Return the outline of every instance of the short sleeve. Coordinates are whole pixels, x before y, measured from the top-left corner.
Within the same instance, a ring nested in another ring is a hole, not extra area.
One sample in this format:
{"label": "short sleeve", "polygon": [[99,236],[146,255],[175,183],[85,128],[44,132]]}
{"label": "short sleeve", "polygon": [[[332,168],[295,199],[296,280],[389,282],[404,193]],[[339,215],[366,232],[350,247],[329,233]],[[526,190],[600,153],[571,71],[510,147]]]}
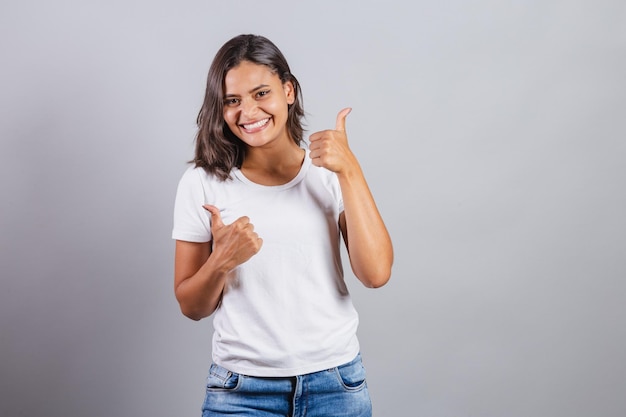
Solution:
{"label": "short sleeve", "polygon": [[341,214],[344,210],[344,206],[342,192],[337,179],[337,194],[338,212]]}
{"label": "short sleeve", "polygon": [[342,193],[338,177],[335,173],[325,170],[324,171],[328,177],[329,189],[335,201],[337,206],[338,214],[341,214],[344,210],[343,196]]}
{"label": "short sleeve", "polygon": [[172,238],[178,240],[201,243],[211,241],[210,217],[209,213],[202,207],[206,202],[206,194],[204,185],[201,177],[203,170],[200,168],[189,167],[185,172],[179,182],[177,189],[174,207],[174,212]]}

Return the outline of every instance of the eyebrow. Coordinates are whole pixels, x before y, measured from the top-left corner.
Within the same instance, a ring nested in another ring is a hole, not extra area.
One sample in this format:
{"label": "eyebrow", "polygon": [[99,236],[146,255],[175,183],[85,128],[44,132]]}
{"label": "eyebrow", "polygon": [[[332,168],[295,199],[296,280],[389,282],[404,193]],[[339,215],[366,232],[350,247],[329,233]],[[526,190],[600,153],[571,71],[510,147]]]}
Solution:
{"label": "eyebrow", "polygon": [[[262,84],[248,91],[249,95],[250,94],[263,88],[271,87],[269,85],[263,84]],[[223,97],[226,98],[232,97],[236,97],[239,95],[235,94],[227,94]]]}

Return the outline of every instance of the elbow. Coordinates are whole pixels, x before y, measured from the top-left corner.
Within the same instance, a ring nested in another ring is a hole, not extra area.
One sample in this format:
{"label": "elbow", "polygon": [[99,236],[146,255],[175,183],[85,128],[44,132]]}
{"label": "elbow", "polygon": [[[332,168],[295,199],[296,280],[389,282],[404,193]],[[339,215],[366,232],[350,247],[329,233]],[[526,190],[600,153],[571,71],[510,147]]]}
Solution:
{"label": "elbow", "polygon": [[373,256],[364,257],[362,256],[350,258],[353,273],[363,284],[366,288],[379,288],[385,285],[391,278],[394,256],[392,247],[390,245],[374,252]]}
{"label": "elbow", "polygon": [[179,305],[181,313],[186,317],[194,321],[198,321],[211,315],[215,309],[215,307],[205,303],[200,303],[195,299],[189,296],[183,291],[181,285],[175,289],[175,297]]}
{"label": "elbow", "polygon": [[194,321],[199,321],[203,318],[205,318],[203,316],[191,311],[188,311],[181,308],[181,311],[184,316]]}
{"label": "elbow", "polygon": [[369,278],[368,280],[364,280],[362,281],[367,288],[371,288],[374,289],[382,287],[388,282],[390,278],[390,274],[385,274],[387,275],[382,275],[374,277]]}
{"label": "elbow", "polygon": [[387,279],[382,279],[375,281],[371,281],[367,287],[368,288],[375,289],[383,287],[389,280],[389,278],[385,278]]}
{"label": "elbow", "polygon": [[180,306],[182,314],[186,317],[194,321],[199,321],[204,318],[210,315],[200,311],[186,307],[182,305]]}
{"label": "elbow", "polygon": [[361,273],[354,272],[358,279],[362,282],[365,287],[374,289],[379,288],[385,285],[390,280],[391,276],[391,263],[387,266],[381,266],[373,270],[369,270],[365,272]]}
{"label": "elbow", "polygon": [[204,318],[210,316],[214,310],[207,310],[206,306],[199,306],[179,299],[178,301],[181,313],[186,317],[194,321],[199,321]]}

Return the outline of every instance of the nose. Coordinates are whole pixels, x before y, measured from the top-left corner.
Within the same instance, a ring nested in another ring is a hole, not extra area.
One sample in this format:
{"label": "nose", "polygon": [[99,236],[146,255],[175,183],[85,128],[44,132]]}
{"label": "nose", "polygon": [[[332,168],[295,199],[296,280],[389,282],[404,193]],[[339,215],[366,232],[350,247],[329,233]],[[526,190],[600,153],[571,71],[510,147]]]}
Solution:
{"label": "nose", "polygon": [[250,98],[246,98],[242,100],[241,107],[241,113],[245,118],[249,118],[253,116],[256,112],[258,107],[256,101]]}

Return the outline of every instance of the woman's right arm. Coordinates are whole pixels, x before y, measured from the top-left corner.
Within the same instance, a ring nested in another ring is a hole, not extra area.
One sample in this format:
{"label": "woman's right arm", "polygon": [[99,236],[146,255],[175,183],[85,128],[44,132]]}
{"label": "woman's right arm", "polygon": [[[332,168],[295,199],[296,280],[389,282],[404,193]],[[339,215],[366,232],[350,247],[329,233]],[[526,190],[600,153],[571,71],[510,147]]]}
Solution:
{"label": "woman's right arm", "polygon": [[199,320],[212,314],[220,302],[228,272],[249,259],[261,249],[262,241],[254,231],[254,228],[247,217],[241,217],[228,226],[223,224],[219,209],[209,204],[203,207],[211,213],[211,231],[214,242],[198,243],[177,240],[175,254],[175,270],[174,277],[176,298],[184,315],[194,320]]}
{"label": "woman's right arm", "polygon": [[177,240],[175,250],[175,295],[183,314],[192,320],[199,320],[213,313],[220,301],[224,285],[224,278],[227,271],[221,270],[214,265],[215,262],[209,262],[211,255],[211,242],[201,243],[189,242]]}

